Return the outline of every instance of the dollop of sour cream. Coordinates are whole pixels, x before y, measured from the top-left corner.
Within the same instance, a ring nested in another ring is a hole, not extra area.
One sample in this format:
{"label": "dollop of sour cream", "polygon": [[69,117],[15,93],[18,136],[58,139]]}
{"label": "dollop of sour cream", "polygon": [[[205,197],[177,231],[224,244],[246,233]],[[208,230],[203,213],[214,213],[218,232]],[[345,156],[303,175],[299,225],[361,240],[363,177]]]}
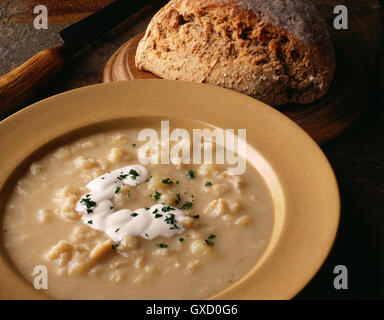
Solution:
{"label": "dollop of sour cream", "polygon": [[89,192],[83,195],[77,203],[75,210],[82,215],[81,220],[91,228],[105,232],[113,241],[118,242],[126,235],[135,236],[139,236],[151,240],[159,236],[170,237],[176,234],[185,231],[181,223],[185,217],[184,211],[165,204],[156,204],[148,208],[140,208],[132,211],[129,209],[115,210],[112,200],[113,196],[118,193],[121,188],[124,184],[131,186],[138,186],[146,181],[148,174],[147,169],[141,165],[131,165],[107,173],[91,181],[87,185]]}

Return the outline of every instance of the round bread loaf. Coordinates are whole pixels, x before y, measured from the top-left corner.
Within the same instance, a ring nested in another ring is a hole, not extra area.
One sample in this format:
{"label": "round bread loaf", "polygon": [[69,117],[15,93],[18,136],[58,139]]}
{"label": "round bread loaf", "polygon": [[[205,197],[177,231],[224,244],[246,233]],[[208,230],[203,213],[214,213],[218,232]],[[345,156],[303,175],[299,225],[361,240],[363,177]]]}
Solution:
{"label": "round bread loaf", "polygon": [[326,24],[312,3],[307,0],[172,0],[154,16],[147,29],[144,37],[139,44],[136,56],[136,65],[139,69],[149,71],[160,77],[167,79],[193,81],[217,85],[247,94],[271,105],[279,105],[291,102],[298,103],[309,103],[324,95],[328,89],[334,75],[335,63],[333,44]]}

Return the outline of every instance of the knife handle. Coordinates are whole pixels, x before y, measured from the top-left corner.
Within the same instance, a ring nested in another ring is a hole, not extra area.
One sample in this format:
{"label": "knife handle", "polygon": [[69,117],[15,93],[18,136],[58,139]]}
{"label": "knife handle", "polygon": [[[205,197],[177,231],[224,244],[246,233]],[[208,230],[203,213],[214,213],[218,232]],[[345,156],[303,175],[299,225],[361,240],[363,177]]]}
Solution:
{"label": "knife handle", "polygon": [[65,62],[66,58],[64,52],[63,47],[57,47],[40,52],[18,67],[10,72],[0,77],[0,115],[22,106],[35,95],[37,91],[41,88],[61,70]]}

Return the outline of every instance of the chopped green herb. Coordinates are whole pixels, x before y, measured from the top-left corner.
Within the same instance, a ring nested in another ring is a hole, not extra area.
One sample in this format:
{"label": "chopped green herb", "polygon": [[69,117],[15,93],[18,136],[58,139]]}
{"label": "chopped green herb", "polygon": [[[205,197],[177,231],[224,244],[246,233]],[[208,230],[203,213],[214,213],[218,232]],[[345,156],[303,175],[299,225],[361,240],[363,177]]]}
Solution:
{"label": "chopped green herb", "polygon": [[134,147],[136,147],[136,144],[134,143],[131,145]]}
{"label": "chopped green herb", "polygon": [[112,249],[114,250],[118,248],[120,245],[120,241],[117,243],[112,245]]}
{"label": "chopped green herb", "polygon": [[106,178],[104,177],[99,178],[104,180]]}
{"label": "chopped green herb", "polygon": [[207,237],[209,238],[204,241],[206,245],[211,246],[215,245],[214,244],[214,242],[212,240],[216,238],[216,235],[212,234]]}
{"label": "chopped green herb", "polygon": [[152,213],[154,214],[158,212],[158,211],[157,207]]}
{"label": "chopped green herb", "polygon": [[154,195],[153,196],[154,200],[157,201],[160,199],[161,195],[161,193],[160,193],[156,190]]}
{"label": "chopped green herb", "polygon": [[185,210],[190,210],[188,209],[192,208],[193,204],[193,202],[185,202],[180,209]]}
{"label": "chopped green herb", "polygon": [[131,198],[131,195],[129,191],[128,190],[128,195],[127,193],[128,198]]}
{"label": "chopped green herb", "polygon": [[199,215],[195,215],[191,217],[195,219],[197,219],[201,217]]}
{"label": "chopped green herb", "polygon": [[189,170],[185,172],[186,175],[189,179],[193,179],[195,176],[196,171],[190,170]]}
{"label": "chopped green herb", "polygon": [[167,179],[163,179],[162,182],[164,184],[173,184],[173,181],[170,180],[170,178],[165,178]]}
{"label": "chopped green herb", "polygon": [[182,238],[179,238],[179,242],[184,242],[184,238],[180,237]]}
{"label": "chopped green herb", "polygon": [[152,176],[151,176],[145,180],[145,182],[149,182],[151,180]]}
{"label": "chopped green herb", "polygon": [[146,212],[147,211],[151,209],[149,207],[145,207]]}
{"label": "chopped green herb", "polygon": [[174,208],[169,205],[164,205],[162,209],[163,212],[168,212],[176,209]]}
{"label": "chopped green herb", "polygon": [[179,192],[177,195],[176,193],[177,200],[174,201],[176,202],[174,203],[179,204],[180,200],[181,202],[181,197]]}
{"label": "chopped green herb", "polygon": [[176,181],[176,184],[179,184],[180,182],[181,181]]}
{"label": "chopped green herb", "polygon": [[167,222],[167,224],[173,224],[177,222],[175,218],[175,215],[171,213],[170,215],[165,218],[165,222]]}
{"label": "chopped green herb", "polygon": [[146,237],[150,237],[149,236],[146,232],[145,235]]}
{"label": "chopped green herb", "polygon": [[164,216],[161,214],[155,214],[155,218],[159,218]]}
{"label": "chopped green herb", "polygon": [[130,215],[133,217],[139,216],[138,215],[138,213],[135,213],[135,212]]}
{"label": "chopped green herb", "polygon": [[120,176],[117,177],[118,180],[123,180],[127,178],[128,176],[128,174],[123,174],[123,172],[121,172]]}
{"label": "chopped green herb", "polygon": [[111,205],[110,210],[113,210],[115,208],[112,206]]}
{"label": "chopped green herb", "polygon": [[92,207],[93,209],[96,205],[96,202],[92,201],[90,197],[91,197],[90,194],[87,194],[85,198],[81,199],[80,203],[86,206],[86,209],[88,214],[93,213]]}
{"label": "chopped green herb", "polygon": [[114,193],[117,194],[121,189],[122,188],[118,186],[115,191]]}
{"label": "chopped green herb", "polygon": [[156,244],[157,247],[162,248],[168,248],[168,245],[163,243],[158,243],[160,244]]}
{"label": "chopped green herb", "polygon": [[172,214],[168,214],[170,215],[166,217],[164,221],[168,224],[170,224],[173,226],[169,228],[171,229],[169,230],[179,229],[179,228],[176,223],[177,223],[177,220],[175,219],[175,215],[171,213]]}
{"label": "chopped green herb", "polygon": [[206,187],[209,187],[213,185],[210,181],[207,181],[205,184]]}
{"label": "chopped green herb", "polygon": [[133,169],[132,168],[129,172],[130,177],[132,180],[136,180],[136,179],[139,175],[137,171]]}
{"label": "chopped green herb", "polygon": [[121,229],[119,228],[115,230],[115,234],[116,233]]}
{"label": "chopped green herb", "polygon": [[90,220],[86,223],[91,224],[93,224],[93,222],[94,221]]}

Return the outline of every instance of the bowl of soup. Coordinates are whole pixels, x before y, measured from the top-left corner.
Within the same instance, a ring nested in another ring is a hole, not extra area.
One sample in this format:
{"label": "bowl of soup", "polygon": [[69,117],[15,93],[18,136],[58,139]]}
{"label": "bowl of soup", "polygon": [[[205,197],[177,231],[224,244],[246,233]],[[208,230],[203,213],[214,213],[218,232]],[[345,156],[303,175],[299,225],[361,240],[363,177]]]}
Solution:
{"label": "bowl of soup", "polygon": [[299,292],[314,275],[328,255],[336,234],[339,218],[339,199],[337,183],[327,159],[310,137],[294,123],[276,110],[254,99],[222,88],[185,82],[157,80],[139,80],[89,86],[46,99],[19,112],[0,123],[0,154],[2,166],[0,170],[0,211],[1,215],[0,298],[17,299],[289,299]]}

